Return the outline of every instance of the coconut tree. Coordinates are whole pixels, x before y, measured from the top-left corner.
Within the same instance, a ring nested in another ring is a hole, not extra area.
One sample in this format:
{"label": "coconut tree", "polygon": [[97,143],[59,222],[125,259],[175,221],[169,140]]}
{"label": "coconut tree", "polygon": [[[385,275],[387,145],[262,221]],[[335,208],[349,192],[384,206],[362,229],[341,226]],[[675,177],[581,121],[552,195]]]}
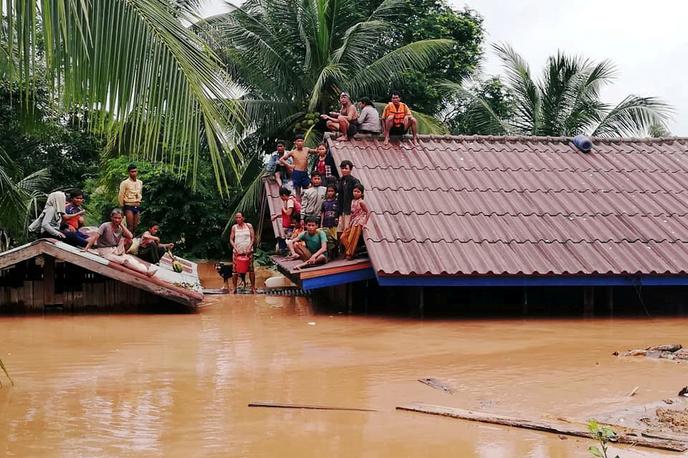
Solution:
{"label": "coconut tree", "polygon": [[579,56],[569,56],[561,52],[548,58],[542,74],[538,79],[534,78],[527,62],[508,45],[495,45],[494,49],[503,64],[505,76],[505,84],[513,99],[513,109],[509,118],[503,119],[493,110],[489,101],[477,96],[470,112],[488,133],[549,136],[571,136],[582,134],[605,137],[624,136],[646,136],[651,128],[666,128],[666,122],[672,110],[667,104],[655,97],[628,96],[615,106],[601,100],[601,89],[612,82],[616,76],[616,69],[610,61],[595,62]]}
{"label": "coconut tree", "polygon": [[46,169],[40,170],[17,180],[14,176],[21,176],[21,173],[7,156],[5,152],[0,148],[0,252],[9,249],[12,237],[17,237],[24,231],[25,223],[30,216],[30,211],[35,200],[41,192],[48,178]]}
{"label": "coconut tree", "polygon": [[[248,0],[240,6],[231,5],[231,12],[209,19],[204,30],[213,48],[226,64],[233,79],[246,90],[243,100],[248,119],[262,138],[269,139],[289,133],[294,127],[308,131],[316,119],[316,115],[326,111],[335,104],[341,91],[349,91],[353,97],[385,92],[405,70],[421,70],[429,66],[454,44],[451,40],[440,39],[419,41],[395,48],[384,37],[396,26],[391,22],[404,6],[396,0],[382,0],[369,16],[363,17],[355,0]],[[251,183],[242,209],[255,207],[259,182],[253,163],[246,168],[251,175],[243,178],[245,183]],[[434,118],[416,113],[422,132],[442,132],[445,128]],[[253,162],[263,159],[256,155]]]}
{"label": "coconut tree", "polygon": [[90,112],[89,127],[108,135],[112,143],[132,155],[178,162],[185,171],[194,170],[202,143],[207,146],[219,183],[226,184],[222,163],[223,157],[228,158],[231,166],[238,171],[233,149],[243,117],[241,108],[235,103],[233,86],[216,56],[187,24],[197,19],[192,12],[198,1],[188,0],[139,0],[55,1],[5,0],[0,3],[0,77],[23,82],[28,100],[34,76],[44,70],[52,89],[65,110],[86,109]]}

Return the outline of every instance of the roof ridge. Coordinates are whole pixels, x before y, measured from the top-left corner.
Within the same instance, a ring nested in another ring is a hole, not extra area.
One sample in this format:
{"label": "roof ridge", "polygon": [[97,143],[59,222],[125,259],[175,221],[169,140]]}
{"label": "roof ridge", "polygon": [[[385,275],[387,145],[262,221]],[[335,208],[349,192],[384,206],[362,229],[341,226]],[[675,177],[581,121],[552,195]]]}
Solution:
{"label": "roof ridge", "polygon": [[[437,140],[491,142],[520,142],[524,141],[544,143],[545,142],[564,142],[568,143],[572,141],[574,137],[564,136],[539,136],[517,135],[451,135],[419,134],[418,139]],[[593,148],[595,142],[612,143],[656,143],[679,142],[688,142],[688,137],[675,136],[667,137],[597,137],[592,136],[588,137],[593,141]],[[381,139],[375,139],[371,138],[359,139],[353,138],[353,141],[342,142],[338,142],[330,136],[326,140],[332,144],[344,146],[351,143],[362,142],[376,142],[380,143]]]}

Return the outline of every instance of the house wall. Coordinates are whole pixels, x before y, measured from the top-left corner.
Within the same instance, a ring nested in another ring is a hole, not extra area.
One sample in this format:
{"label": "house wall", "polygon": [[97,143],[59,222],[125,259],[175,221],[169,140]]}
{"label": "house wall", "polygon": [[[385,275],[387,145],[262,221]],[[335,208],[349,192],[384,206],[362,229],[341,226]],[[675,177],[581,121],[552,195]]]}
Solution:
{"label": "house wall", "polygon": [[10,313],[43,312],[47,310],[61,310],[73,312],[86,311],[185,311],[184,307],[179,304],[126,284],[111,279],[69,263],[57,261],[53,257],[45,256],[20,262],[9,268],[0,271],[0,313]]}
{"label": "house wall", "polygon": [[618,287],[423,287],[381,287],[374,280],[315,290],[313,296],[316,307],[322,310],[377,314],[394,314],[408,316],[502,316],[520,316],[524,315],[545,317],[568,316],[602,316],[619,315],[651,316],[688,313],[688,286]]}

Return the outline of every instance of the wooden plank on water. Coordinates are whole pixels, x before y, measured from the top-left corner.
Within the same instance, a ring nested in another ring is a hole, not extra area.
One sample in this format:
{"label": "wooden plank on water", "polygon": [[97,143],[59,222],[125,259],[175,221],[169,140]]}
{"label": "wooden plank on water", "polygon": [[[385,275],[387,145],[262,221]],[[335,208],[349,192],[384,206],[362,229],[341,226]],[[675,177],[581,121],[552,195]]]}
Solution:
{"label": "wooden plank on water", "polygon": [[257,402],[248,403],[248,407],[280,408],[285,409],[296,409],[319,410],[348,411],[373,412],[378,411],[374,409],[356,408],[315,405],[295,404],[290,404],[270,402],[263,402],[259,401]]}
{"label": "wooden plank on water", "polygon": [[[478,412],[452,407],[441,406],[419,403],[414,403],[395,407],[399,410],[408,411],[479,422],[539,431],[594,439],[585,424],[553,422],[542,420],[532,420],[482,412]],[[651,448],[683,452],[688,451],[688,443],[671,440],[643,437],[642,431],[632,431],[624,427],[624,431],[617,431],[616,437],[613,442],[647,447]]]}

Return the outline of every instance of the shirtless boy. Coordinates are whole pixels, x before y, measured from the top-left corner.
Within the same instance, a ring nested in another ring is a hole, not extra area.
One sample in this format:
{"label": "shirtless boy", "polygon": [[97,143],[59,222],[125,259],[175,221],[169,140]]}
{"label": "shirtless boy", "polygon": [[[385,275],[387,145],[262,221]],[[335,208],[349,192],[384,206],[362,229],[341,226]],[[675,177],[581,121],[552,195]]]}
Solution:
{"label": "shirtless boy", "polygon": [[[293,167],[292,176],[292,182],[296,196],[300,199],[302,189],[308,188],[310,182],[308,172],[308,160],[309,154],[317,154],[317,150],[304,147],[304,139],[303,135],[296,135],[294,143],[295,149],[286,153],[279,159],[279,163],[283,166],[287,167],[289,166]],[[288,159],[292,158],[294,164],[288,164]]]}

